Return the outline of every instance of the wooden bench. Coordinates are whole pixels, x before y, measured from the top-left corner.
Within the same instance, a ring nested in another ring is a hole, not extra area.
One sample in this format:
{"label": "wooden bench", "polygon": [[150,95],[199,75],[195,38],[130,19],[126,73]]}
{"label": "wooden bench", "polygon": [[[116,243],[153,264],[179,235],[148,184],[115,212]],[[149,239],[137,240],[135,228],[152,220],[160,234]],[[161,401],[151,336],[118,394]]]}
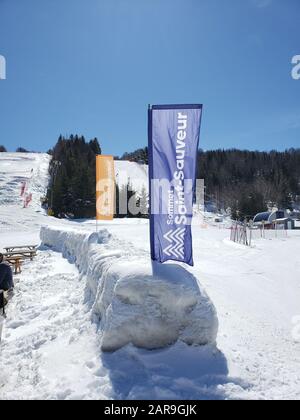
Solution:
{"label": "wooden bench", "polygon": [[14,274],[16,275],[21,273],[22,272],[21,267],[22,267],[22,263],[23,259],[19,257],[14,257],[16,258],[7,258],[5,259],[8,263],[14,267]]}
{"label": "wooden bench", "polygon": [[25,245],[21,246],[14,246],[6,247],[4,248],[7,253],[16,251],[17,250],[35,251],[37,250],[38,245]]}
{"label": "wooden bench", "polygon": [[29,259],[32,261],[35,256],[37,255],[37,251],[36,250],[32,250],[20,249],[17,251],[13,251],[7,252],[3,254],[6,260],[10,259],[10,258]]}
{"label": "wooden bench", "polygon": [[15,246],[5,247],[6,253],[2,254],[7,262],[14,267],[15,274],[20,274],[21,270],[22,262],[27,259],[33,260],[33,259],[37,254],[37,249],[38,245],[25,245],[21,246]]}

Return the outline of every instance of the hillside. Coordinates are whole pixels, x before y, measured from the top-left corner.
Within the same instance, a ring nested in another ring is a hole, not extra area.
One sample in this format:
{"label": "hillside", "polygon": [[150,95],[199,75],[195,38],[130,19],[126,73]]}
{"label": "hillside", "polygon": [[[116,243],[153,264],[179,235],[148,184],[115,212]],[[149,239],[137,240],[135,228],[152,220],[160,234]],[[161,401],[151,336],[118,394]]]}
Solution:
{"label": "hillside", "polygon": [[[197,161],[197,179],[205,179],[206,192],[205,200],[214,204],[217,210],[221,211],[231,208],[233,219],[254,216],[259,212],[275,207],[286,209],[299,209],[300,195],[300,149],[289,149],[283,152],[275,151],[266,152],[232,149],[226,150],[220,149],[208,151],[199,150]],[[144,148],[129,154],[123,156],[135,162],[148,161],[148,149]]]}
{"label": "hillside", "polygon": [[129,181],[134,191],[139,192],[144,188],[148,191],[149,186],[148,183],[148,165],[128,161],[120,160],[116,160],[115,165],[116,181],[119,187],[126,186]]}
{"label": "hillside", "polygon": [[22,204],[22,197],[20,197],[21,187],[22,182],[26,182],[28,185],[28,190],[33,194],[33,206],[36,210],[40,208],[40,198],[45,196],[48,182],[48,171],[50,156],[46,154],[9,153],[0,153],[0,206],[4,206]]}

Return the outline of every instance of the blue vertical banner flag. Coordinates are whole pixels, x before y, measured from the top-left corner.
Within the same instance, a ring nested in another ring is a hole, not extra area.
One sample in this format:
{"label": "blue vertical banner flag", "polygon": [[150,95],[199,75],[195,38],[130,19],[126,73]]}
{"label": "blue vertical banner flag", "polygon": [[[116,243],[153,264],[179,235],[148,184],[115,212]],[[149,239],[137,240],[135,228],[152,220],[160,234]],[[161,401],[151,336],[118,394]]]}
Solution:
{"label": "blue vertical banner flag", "polygon": [[197,156],[203,105],[157,105],[149,107],[148,122],[149,154],[150,212],[150,228],[151,256],[152,260],[162,263],[169,261],[177,261],[194,266],[191,228],[193,213],[193,205],[195,193]]}

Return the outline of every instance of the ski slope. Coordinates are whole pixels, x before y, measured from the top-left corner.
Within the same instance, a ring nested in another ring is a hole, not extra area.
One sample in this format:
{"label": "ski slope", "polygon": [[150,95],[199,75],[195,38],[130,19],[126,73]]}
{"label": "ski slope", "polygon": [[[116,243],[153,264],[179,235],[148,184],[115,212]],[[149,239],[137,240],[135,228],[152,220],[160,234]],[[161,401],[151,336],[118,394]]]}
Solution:
{"label": "ski slope", "polygon": [[45,195],[46,189],[48,182],[48,171],[50,156],[46,154],[2,153],[0,153],[0,206],[8,206],[12,204],[22,204],[22,197],[20,197],[21,186],[22,182],[26,182],[28,185],[28,189],[33,195],[33,205],[35,209],[40,210],[40,198]]}
{"label": "ski slope", "polygon": [[115,166],[116,182],[120,188],[125,187],[129,184],[131,185],[134,191],[140,194],[144,189],[148,192],[148,166],[143,164],[135,163],[137,162],[121,161],[115,161]]}
{"label": "ski slope", "polygon": [[[47,183],[46,156],[17,156],[0,154],[0,173],[3,184],[0,211],[0,247],[39,241],[40,228],[72,233],[73,239],[63,256],[60,249],[43,247],[34,261],[25,265],[22,275],[17,277],[15,296],[10,303],[1,348],[0,371],[0,399],[210,399],[300,399],[300,265],[298,256],[300,251],[300,231],[289,232],[287,237],[256,239],[253,248],[248,248],[229,242],[230,230],[208,225],[195,224],[193,228],[195,267],[188,270],[200,282],[216,309],[219,322],[217,346],[189,346],[181,341],[162,350],[144,350],[129,344],[112,353],[101,352],[101,332],[91,304],[91,291],[96,286],[93,280],[82,271],[74,255],[81,243],[82,235],[90,236],[95,230],[95,221],[72,222],[49,218],[35,205],[25,210],[20,204],[18,186],[10,183],[18,178],[20,169],[24,170],[22,177],[27,177],[32,168],[41,174],[36,192],[36,201]],[[107,264],[112,252],[126,253],[142,263],[149,259],[148,221],[129,219],[100,224],[100,233],[104,228],[113,238],[112,246],[102,246],[107,255],[97,255]]]}

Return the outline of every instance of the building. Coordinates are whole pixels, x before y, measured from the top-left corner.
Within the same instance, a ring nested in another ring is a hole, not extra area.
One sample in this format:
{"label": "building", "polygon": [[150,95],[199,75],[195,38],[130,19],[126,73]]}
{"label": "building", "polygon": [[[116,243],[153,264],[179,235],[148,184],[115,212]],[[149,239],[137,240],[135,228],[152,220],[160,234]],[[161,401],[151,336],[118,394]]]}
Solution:
{"label": "building", "polygon": [[295,220],[289,217],[288,217],[281,219],[277,219],[275,222],[275,224],[276,228],[286,230],[294,230],[296,227]]}
{"label": "building", "polygon": [[265,212],[257,214],[254,219],[253,221],[253,225],[259,227],[263,226],[267,229],[274,229],[278,228],[280,229],[291,230],[295,229],[296,226],[294,218],[288,217],[286,212],[281,210],[279,211],[269,212]]}
{"label": "building", "polygon": [[254,224],[257,225],[271,225],[278,219],[284,219],[286,216],[286,212],[284,211],[276,211],[272,212],[263,212],[256,215],[253,221]]}

